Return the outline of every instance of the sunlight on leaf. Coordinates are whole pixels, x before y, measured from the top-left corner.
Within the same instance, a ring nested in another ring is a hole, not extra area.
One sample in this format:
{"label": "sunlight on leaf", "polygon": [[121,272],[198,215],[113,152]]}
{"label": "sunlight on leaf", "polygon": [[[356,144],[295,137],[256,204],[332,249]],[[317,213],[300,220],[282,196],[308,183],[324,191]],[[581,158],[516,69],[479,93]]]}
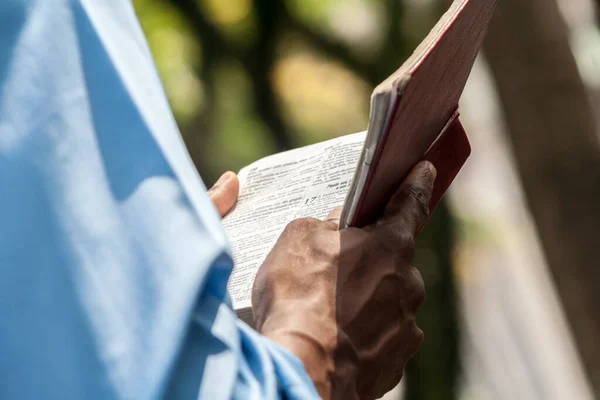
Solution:
{"label": "sunlight on leaf", "polygon": [[256,25],[255,16],[253,12],[253,0],[197,0],[198,7],[211,23],[231,42],[242,47],[250,47],[254,42],[256,38]]}
{"label": "sunlight on leaf", "polygon": [[329,12],[336,3],[340,3],[340,0],[287,0],[286,3],[291,12],[298,17],[304,22],[308,23],[311,25],[317,25],[326,22]]}
{"label": "sunlight on leaf", "polygon": [[208,146],[212,148],[207,161],[216,173],[229,169],[238,170],[242,167],[258,159],[276,151],[272,136],[254,111],[250,94],[251,86],[250,79],[240,65],[234,62],[228,62],[220,66],[216,75],[216,87],[217,91],[216,106],[216,133],[209,138]]}
{"label": "sunlight on leaf", "polygon": [[328,26],[334,36],[342,40],[360,52],[368,54],[376,52],[384,38],[388,25],[385,21],[385,11],[380,3],[370,3],[363,1],[345,1],[334,5],[328,14]]}
{"label": "sunlight on leaf", "polygon": [[274,82],[277,92],[281,97],[287,113],[293,125],[299,128],[300,132],[308,132],[308,136],[302,137],[303,141],[309,143],[324,140],[328,138],[367,129],[370,92],[369,86],[359,79],[352,73],[335,63],[312,54],[299,54],[295,53],[284,58],[276,64],[274,75]]}
{"label": "sunlight on leaf", "polygon": [[203,92],[202,85],[194,71],[194,67],[199,65],[201,50],[199,44],[191,34],[175,10],[164,2],[153,0],[134,0],[134,6],[152,52],[155,63],[174,113],[180,123],[185,123],[193,118],[202,106],[203,100]]}
{"label": "sunlight on leaf", "polygon": [[201,4],[206,11],[210,19],[217,24],[228,25],[232,25],[240,23],[250,15],[252,7],[252,0],[204,0]]}

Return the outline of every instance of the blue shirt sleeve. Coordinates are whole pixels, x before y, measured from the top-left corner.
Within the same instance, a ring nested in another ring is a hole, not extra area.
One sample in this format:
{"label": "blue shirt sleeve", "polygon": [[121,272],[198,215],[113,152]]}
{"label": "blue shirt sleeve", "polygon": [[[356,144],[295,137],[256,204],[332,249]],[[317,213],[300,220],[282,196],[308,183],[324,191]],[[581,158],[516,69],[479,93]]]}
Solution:
{"label": "blue shirt sleeve", "polygon": [[191,398],[228,399],[314,398],[318,397],[300,362],[291,354],[252,331],[236,318],[226,295],[226,283],[233,265],[220,221],[182,143],[129,0],[1,0],[0,5],[0,316],[0,398],[121,399]]}

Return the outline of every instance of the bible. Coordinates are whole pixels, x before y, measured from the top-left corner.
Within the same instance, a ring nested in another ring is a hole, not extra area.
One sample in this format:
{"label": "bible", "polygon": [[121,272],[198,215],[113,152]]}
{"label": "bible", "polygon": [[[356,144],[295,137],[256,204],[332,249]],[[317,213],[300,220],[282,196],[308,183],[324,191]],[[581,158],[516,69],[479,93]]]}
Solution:
{"label": "bible", "polygon": [[228,290],[234,309],[240,318],[252,324],[251,297],[252,286],[256,272],[289,222],[298,218],[309,217],[323,219],[333,208],[344,205],[339,228],[367,226],[378,219],[390,199],[412,168],[421,160],[430,160],[438,171],[430,206],[433,211],[471,153],[468,139],[459,118],[458,103],[496,6],[496,0],[455,0],[430,33],[403,65],[375,89],[372,95],[369,122],[366,131],[345,136],[266,157],[239,170],[240,190],[237,206],[222,221],[230,242],[235,265],[228,284]]}

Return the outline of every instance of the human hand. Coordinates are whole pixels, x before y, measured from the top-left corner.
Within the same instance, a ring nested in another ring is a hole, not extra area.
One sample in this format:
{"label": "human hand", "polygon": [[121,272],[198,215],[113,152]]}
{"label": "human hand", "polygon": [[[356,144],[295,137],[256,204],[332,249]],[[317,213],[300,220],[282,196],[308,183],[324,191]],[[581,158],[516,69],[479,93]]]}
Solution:
{"label": "human hand", "polygon": [[239,181],[237,175],[232,172],[225,172],[219,179],[212,188],[208,190],[209,197],[212,201],[221,217],[225,217],[231,210],[237,201],[239,193]]}
{"label": "human hand", "polygon": [[392,389],[401,379],[405,365],[421,345],[423,334],[415,322],[415,313],[423,301],[425,293],[423,281],[418,270],[411,265],[414,252],[414,238],[428,217],[428,206],[436,173],[431,163],[423,162],[416,166],[388,204],[382,218],[374,225],[361,229],[353,228],[338,230],[340,210],[335,211],[324,221],[313,219],[300,219],[289,224],[259,270],[254,283],[252,302],[255,324],[259,332],[286,347],[299,357],[323,398],[352,399],[376,399]]}

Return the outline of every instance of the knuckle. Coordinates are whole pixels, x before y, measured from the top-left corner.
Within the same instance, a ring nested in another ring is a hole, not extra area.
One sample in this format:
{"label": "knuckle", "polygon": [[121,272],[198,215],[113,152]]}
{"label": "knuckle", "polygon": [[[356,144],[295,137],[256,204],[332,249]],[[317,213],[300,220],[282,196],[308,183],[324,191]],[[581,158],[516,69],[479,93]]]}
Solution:
{"label": "knuckle", "polygon": [[391,223],[387,223],[379,225],[377,232],[379,237],[382,237],[394,241],[395,246],[399,246],[404,249],[407,248],[414,248],[416,244],[414,234],[410,230],[406,221],[402,220],[396,220]]}
{"label": "knuckle", "polygon": [[415,318],[408,319],[407,325],[405,325],[405,337],[404,335],[406,345],[405,350],[405,354],[409,359],[415,355],[418,351],[422,345],[424,341],[425,337],[424,332],[418,327]]}
{"label": "knuckle", "polygon": [[379,243],[402,259],[404,262],[411,262],[414,256],[416,243],[414,236],[410,231],[406,225],[400,222],[392,224],[380,226],[376,233],[375,237]]}
{"label": "knuckle", "polygon": [[286,233],[308,232],[314,230],[318,225],[322,221],[312,218],[300,218],[292,221],[287,225],[284,231]]}
{"label": "knuckle", "polygon": [[400,228],[396,229],[396,239],[399,244],[403,250],[408,250],[414,252],[416,244],[415,238],[413,234],[405,225]]}
{"label": "knuckle", "polygon": [[413,282],[414,282],[414,289],[415,293],[424,296],[426,291],[426,287],[422,275],[418,269],[412,265],[411,269]]}
{"label": "knuckle", "polygon": [[321,255],[331,264],[337,264],[340,262],[340,258],[341,256],[339,251],[331,246],[322,246],[321,251]]}
{"label": "knuckle", "polygon": [[411,263],[415,256],[415,240],[412,236],[408,243],[406,241],[403,250],[404,257],[405,261]]}
{"label": "knuckle", "polygon": [[334,263],[338,261],[340,257],[340,247],[329,233],[330,230],[336,230],[334,225],[314,218],[300,218],[290,222],[284,230],[281,237],[285,237],[288,243],[302,248],[302,252],[308,257],[313,257],[319,260]]}
{"label": "knuckle", "polygon": [[413,329],[413,334],[414,352],[416,353],[421,346],[423,342],[425,337],[424,333],[419,327],[415,325]]}
{"label": "knuckle", "polygon": [[339,226],[338,223],[331,221],[322,221],[321,223],[324,229],[328,230],[329,231],[337,231]]}
{"label": "knuckle", "polygon": [[382,249],[388,251],[394,251],[398,245],[395,235],[394,230],[391,226],[387,226],[381,225],[370,237],[370,241],[372,244],[372,246],[378,250]]}
{"label": "knuckle", "polygon": [[396,250],[397,253],[402,256],[402,258],[405,262],[409,262],[413,259],[415,251],[416,244],[414,236],[405,225],[395,228],[395,236],[397,245]]}
{"label": "knuckle", "polygon": [[414,284],[415,286],[412,297],[413,297],[412,304],[415,311],[424,303],[426,296],[426,290],[424,284],[422,280],[415,282]]}
{"label": "knuckle", "polygon": [[326,237],[327,236],[319,235],[311,241],[311,250],[313,255],[317,257],[317,259],[323,260],[330,264],[337,264],[340,260],[341,256],[340,251],[340,247]]}
{"label": "knuckle", "polygon": [[429,215],[429,196],[428,192],[422,185],[416,184],[407,185],[406,195],[410,202],[416,209],[422,217],[427,218]]}

